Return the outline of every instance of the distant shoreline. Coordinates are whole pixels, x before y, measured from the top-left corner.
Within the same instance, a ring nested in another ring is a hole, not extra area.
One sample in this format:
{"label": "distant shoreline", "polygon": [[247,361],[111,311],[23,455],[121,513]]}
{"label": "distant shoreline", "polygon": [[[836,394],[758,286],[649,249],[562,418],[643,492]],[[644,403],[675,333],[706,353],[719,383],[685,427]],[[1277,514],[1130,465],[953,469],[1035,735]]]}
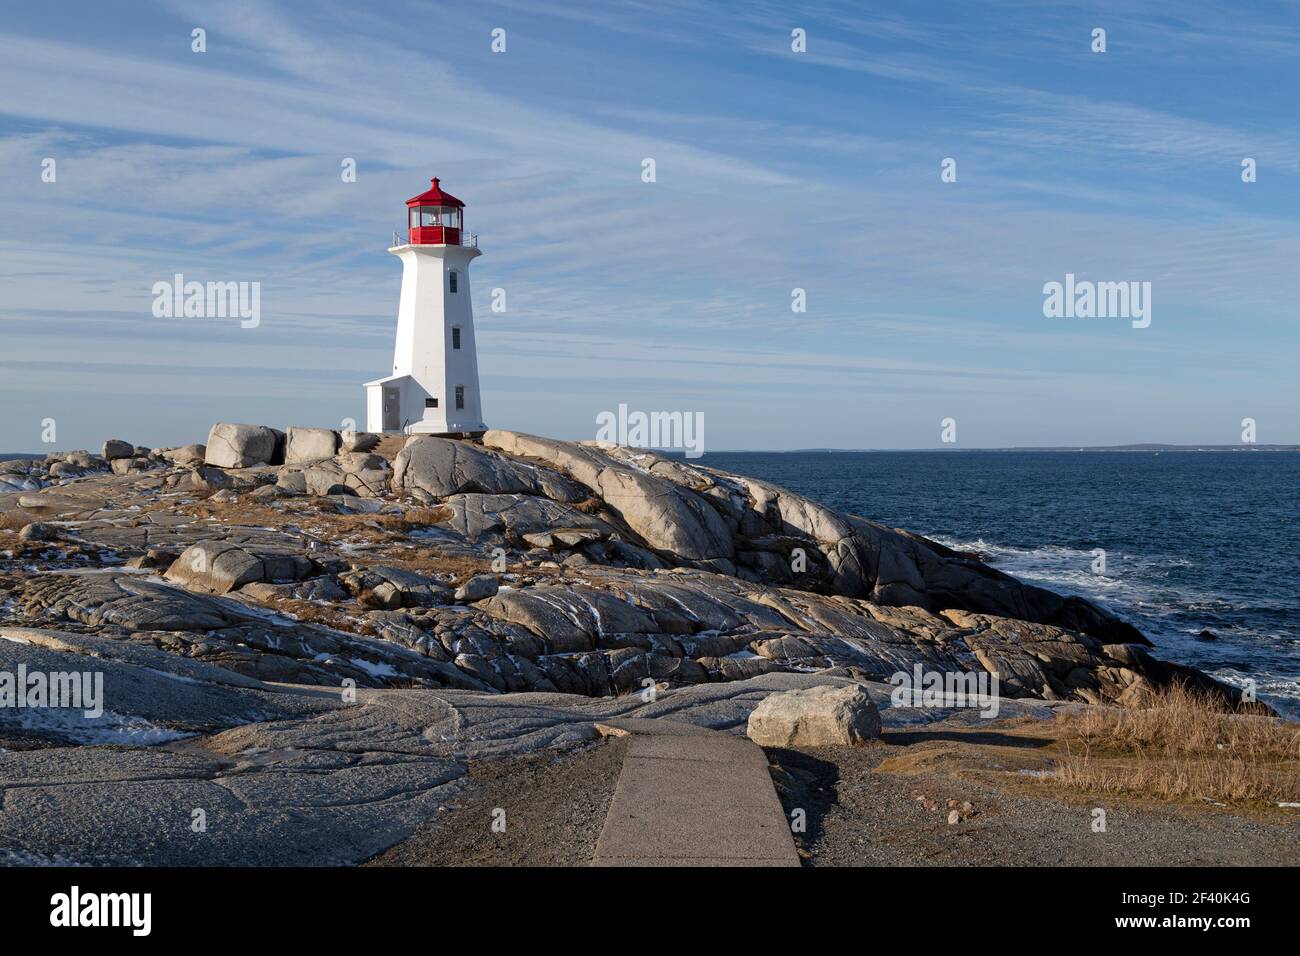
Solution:
{"label": "distant shoreline", "polygon": [[[1024,452],[1055,453],[1142,453],[1165,452],[1177,453],[1198,452],[1300,452],[1300,445],[1280,444],[1184,445],[1151,443],[1107,446],[1026,446],[992,447],[898,448],[816,448],[782,449],[716,449],[713,454],[856,454],[985,452],[990,453],[1011,453]],[[23,459],[45,459],[45,453],[28,452],[24,453],[0,453],[0,461]],[[682,455],[678,449],[646,449],[661,454]]]}
{"label": "distant shoreline", "polygon": [[1109,446],[1032,446],[984,447],[909,448],[905,449],[851,448],[808,448],[780,451],[753,449],[730,449],[727,453],[824,453],[828,454],[863,453],[932,452],[944,453],[957,452],[1004,452],[1103,453],[1203,452],[1300,452],[1300,445],[1268,444],[1200,445],[1136,444]]}

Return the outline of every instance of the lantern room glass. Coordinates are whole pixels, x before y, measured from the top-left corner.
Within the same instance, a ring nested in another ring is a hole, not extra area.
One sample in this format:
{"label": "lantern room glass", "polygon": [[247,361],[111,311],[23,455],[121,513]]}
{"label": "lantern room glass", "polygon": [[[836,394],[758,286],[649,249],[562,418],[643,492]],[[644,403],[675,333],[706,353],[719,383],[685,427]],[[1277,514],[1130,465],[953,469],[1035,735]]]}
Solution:
{"label": "lantern room glass", "polygon": [[411,228],[424,227],[441,227],[457,229],[461,228],[461,211],[458,207],[442,206],[418,206],[410,208],[410,220],[409,224]]}

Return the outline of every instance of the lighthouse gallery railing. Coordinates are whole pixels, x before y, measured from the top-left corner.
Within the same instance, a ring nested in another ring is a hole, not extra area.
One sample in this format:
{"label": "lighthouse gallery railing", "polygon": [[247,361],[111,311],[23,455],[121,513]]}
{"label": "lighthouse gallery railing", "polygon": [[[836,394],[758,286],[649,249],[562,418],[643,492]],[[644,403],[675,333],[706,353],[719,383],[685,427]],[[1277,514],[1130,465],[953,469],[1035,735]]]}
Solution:
{"label": "lighthouse gallery railing", "polygon": [[[478,239],[477,234],[470,234],[466,236],[463,235],[461,240],[460,245],[473,248],[478,248]],[[392,244],[389,248],[407,244],[410,240],[394,229],[392,236]]]}

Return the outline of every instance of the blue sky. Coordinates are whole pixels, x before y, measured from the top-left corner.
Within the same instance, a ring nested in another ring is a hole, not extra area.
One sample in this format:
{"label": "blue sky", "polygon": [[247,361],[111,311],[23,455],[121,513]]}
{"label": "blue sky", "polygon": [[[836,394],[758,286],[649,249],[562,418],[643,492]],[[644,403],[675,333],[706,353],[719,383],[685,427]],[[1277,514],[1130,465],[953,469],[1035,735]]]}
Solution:
{"label": "blue sky", "polygon": [[[941,419],[955,417],[960,447],[1149,441],[1234,443],[1252,416],[1261,442],[1300,442],[1297,386],[1300,214],[1300,10],[1295,3],[1212,4],[1000,3],[338,3],[326,2],[11,5],[0,35],[0,450],[40,450],[41,421],[56,419],[59,448],[96,446],[109,435],[153,445],[202,440],[212,420],[327,425],[364,417],[362,384],[390,367],[401,264],[384,250],[409,198],[436,176],[468,205],[467,222],[484,251],[471,270],[487,422],[564,438],[594,438],[597,413],[618,408],[704,412],[707,448],[939,447]],[[1069,273],[1091,280],[1152,282],[1152,324],[1043,317],[1043,284]],[[180,271],[187,279],[261,282],[262,323],[153,317],[151,286]],[[506,289],[507,313],[488,310],[491,288]],[[1258,182],[1241,182],[1242,158],[1257,160]],[[1107,30],[1107,53],[1090,52],[1093,28]],[[207,30],[207,53],[191,52],[192,28]],[[943,158],[957,159],[957,182],[940,181]],[[791,52],[793,28],[807,30],[807,53]],[[808,312],[790,311],[794,287],[806,289]],[[41,182],[43,158],[57,160],[57,182]],[[492,29],[506,30],[506,53],[490,51]],[[343,158],[357,160],[357,182],[341,180]],[[657,182],[641,182],[643,158],[655,159]]]}

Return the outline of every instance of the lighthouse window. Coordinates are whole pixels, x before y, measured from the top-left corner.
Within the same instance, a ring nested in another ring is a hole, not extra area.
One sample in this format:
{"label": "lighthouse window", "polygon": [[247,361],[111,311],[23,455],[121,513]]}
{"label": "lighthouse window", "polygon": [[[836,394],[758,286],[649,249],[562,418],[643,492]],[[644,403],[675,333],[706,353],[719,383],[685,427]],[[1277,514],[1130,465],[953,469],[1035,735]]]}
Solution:
{"label": "lighthouse window", "polygon": [[457,350],[461,348],[461,327],[452,327],[452,347]]}
{"label": "lighthouse window", "polygon": [[455,406],[459,411],[464,409],[464,385],[457,385],[455,388]]}
{"label": "lighthouse window", "polygon": [[457,293],[458,287],[458,273],[454,270],[449,273],[449,289],[450,293]]}
{"label": "lighthouse window", "polygon": [[431,397],[425,399],[425,408],[438,408],[438,399]]}

